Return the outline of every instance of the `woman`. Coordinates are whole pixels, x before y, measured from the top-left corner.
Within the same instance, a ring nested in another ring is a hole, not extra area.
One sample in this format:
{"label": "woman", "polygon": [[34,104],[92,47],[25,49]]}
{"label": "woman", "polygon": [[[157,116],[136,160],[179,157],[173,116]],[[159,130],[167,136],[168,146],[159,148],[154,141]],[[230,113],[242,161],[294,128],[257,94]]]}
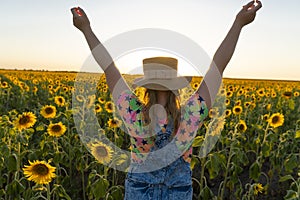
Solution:
{"label": "woman", "polygon": [[146,88],[145,99],[142,101],[138,99],[128,86],[115,65],[111,57],[105,48],[97,38],[91,28],[90,23],[84,11],[80,8],[72,8],[74,26],[78,28],[84,35],[95,59],[105,73],[108,86],[112,94],[113,99],[116,103],[120,113],[131,137],[132,149],[132,162],[125,183],[125,199],[192,199],[193,192],[192,187],[191,172],[190,168],[191,144],[197,130],[202,124],[218,92],[222,79],[222,75],[233,54],[241,31],[244,26],[250,23],[255,19],[256,13],[262,6],[258,0],[256,7],[253,0],[246,5],[242,9],[237,15],[235,20],[231,28],[213,57],[213,61],[198,89],[188,100],[184,106],[180,109],[178,95],[178,89],[185,87],[190,82],[182,77],[177,77],[177,59],[166,57],[157,57],[144,59],[143,63],[144,77],[134,81],[135,86],[140,86]]}

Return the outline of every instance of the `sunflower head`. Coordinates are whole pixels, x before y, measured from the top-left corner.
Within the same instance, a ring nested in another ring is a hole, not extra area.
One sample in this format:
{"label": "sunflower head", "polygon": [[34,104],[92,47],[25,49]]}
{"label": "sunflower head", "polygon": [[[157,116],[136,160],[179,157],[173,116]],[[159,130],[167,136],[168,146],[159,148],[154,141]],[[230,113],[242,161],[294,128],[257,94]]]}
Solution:
{"label": "sunflower head", "polygon": [[265,107],[266,110],[269,111],[271,109],[272,105],[273,104],[267,104]]}
{"label": "sunflower head", "polygon": [[243,110],[242,107],[237,105],[238,106],[234,106],[233,110],[233,114],[237,115],[241,114]]}
{"label": "sunflower head", "polygon": [[230,104],[230,99],[226,98],[225,102],[226,106],[229,106]]}
{"label": "sunflower head", "polygon": [[29,164],[31,165],[25,165],[23,169],[24,174],[29,181],[33,181],[38,184],[47,184],[51,182],[54,177],[56,177],[55,173],[54,173],[56,168],[51,166],[50,164],[45,162],[46,161],[36,161],[30,162],[29,160]]}
{"label": "sunflower head", "polygon": [[64,97],[60,96],[56,96],[54,99],[55,103],[59,106],[61,107],[65,105],[65,101]]}
{"label": "sunflower head", "polygon": [[264,97],[265,95],[265,90],[266,89],[262,88],[258,90],[257,91],[257,95],[261,97]]}
{"label": "sunflower head", "polygon": [[41,114],[44,118],[54,118],[56,115],[56,107],[55,107],[51,105],[47,105],[43,107],[42,108],[40,112]]}
{"label": "sunflower head", "polygon": [[274,113],[276,114],[272,114],[271,116],[268,120],[268,122],[270,126],[275,128],[283,125],[284,121],[284,115],[283,115],[280,113]]}
{"label": "sunflower head", "polygon": [[91,151],[91,153],[100,163],[105,164],[109,163],[111,161],[112,157],[113,151],[110,147],[103,143],[99,141],[95,143],[92,143],[88,145]]}
{"label": "sunflower head", "polygon": [[225,114],[226,117],[229,117],[231,114],[232,113],[230,109],[226,109]]}
{"label": "sunflower head", "polygon": [[109,101],[105,103],[105,108],[108,113],[112,113],[114,110],[114,104],[110,101]]}
{"label": "sunflower head", "polygon": [[264,188],[261,183],[257,183],[253,185],[253,189],[254,195],[258,195],[258,193],[262,193]]}
{"label": "sunflower head", "polygon": [[198,82],[194,82],[192,85],[192,87],[194,90],[198,89],[198,88],[200,84]]}
{"label": "sunflower head", "polygon": [[52,123],[48,126],[47,130],[48,134],[55,137],[59,137],[63,135],[64,134],[66,130],[66,126],[61,123],[63,122],[59,122],[59,123],[52,124]]}
{"label": "sunflower head", "polygon": [[244,120],[240,120],[238,124],[236,126],[237,131],[242,133],[246,131],[247,130],[247,126]]}
{"label": "sunflower head", "polygon": [[103,97],[99,97],[98,100],[100,104],[104,104],[105,102],[105,98]]}
{"label": "sunflower head", "polygon": [[262,116],[263,120],[267,121],[269,118],[270,117],[269,114],[266,114]]}
{"label": "sunflower head", "polygon": [[281,95],[286,98],[291,98],[292,96],[292,92],[288,91],[286,91]]}
{"label": "sunflower head", "polygon": [[218,111],[214,108],[211,108],[209,111],[209,117],[212,118],[216,117],[218,115]]}
{"label": "sunflower head", "polygon": [[33,126],[36,122],[36,116],[31,112],[25,112],[18,116],[18,117],[14,122],[15,127],[19,130],[21,130],[29,128]]}
{"label": "sunflower head", "polygon": [[95,106],[95,112],[98,113],[102,112],[102,108],[101,105],[97,104]]}
{"label": "sunflower head", "polygon": [[119,127],[122,123],[119,119],[115,118],[111,119],[109,119],[108,124],[110,128],[115,128]]}

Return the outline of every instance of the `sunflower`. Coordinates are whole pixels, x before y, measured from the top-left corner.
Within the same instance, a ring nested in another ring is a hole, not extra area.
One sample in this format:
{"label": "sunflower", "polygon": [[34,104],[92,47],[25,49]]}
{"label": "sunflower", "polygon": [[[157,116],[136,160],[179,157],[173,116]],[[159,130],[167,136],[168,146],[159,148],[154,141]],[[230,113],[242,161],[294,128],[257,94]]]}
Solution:
{"label": "sunflower", "polygon": [[295,93],[294,91],[294,96],[297,97],[299,96],[299,92],[297,90]]}
{"label": "sunflower", "polygon": [[33,126],[36,122],[36,116],[31,112],[25,112],[18,116],[18,117],[14,122],[15,127],[19,130],[21,131],[21,130],[29,128]]}
{"label": "sunflower", "polygon": [[1,87],[3,88],[7,88],[8,87],[8,83],[6,81],[2,81],[4,82],[1,82]]}
{"label": "sunflower", "polygon": [[225,93],[225,89],[223,87],[219,92],[220,95],[224,95]]}
{"label": "sunflower", "polygon": [[226,98],[225,102],[226,106],[230,105],[230,99]]}
{"label": "sunflower", "polygon": [[230,109],[226,109],[225,114],[226,117],[229,117],[231,114],[232,113]]}
{"label": "sunflower", "polygon": [[86,99],[81,95],[77,95],[76,98],[76,99],[78,102],[82,102]]}
{"label": "sunflower", "polygon": [[56,107],[55,107],[51,105],[47,105],[43,107],[42,108],[40,112],[41,114],[44,118],[54,118],[56,115]]}
{"label": "sunflower", "polygon": [[63,122],[60,122],[58,123],[53,124],[51,122],[47,129],[47,131],[50,136],[59,137],[64,134],[66,130],[66,126],[61,123]]}
{"label": "sunflower", "polygon": [[94,95],[90,95],[92,96],[88,96],[86,104],[87,108],[91,108],[95,103],[95,99]]}
{"label": "sunflower", "polygon": [[244,105],[247,109],[251,104],[251,102],[248,102],[248,101],[244,103]]}
{"label": "sunflower", "polygon": [[270,125],[271,126],[275,128],[283,125],[284,121],[284,115],[283,115],[280,113],[274,113],[276,114],[272,114],[272,115],[268,120],[268,121]]}
{"label": "sunflower", "polygon": [[250,107],[251,111],[252,110],[256,107],[256,103],[255,102],[251,102]]}
{"label": "sunflower", "polygon": [[237,92],[237,96],[240,96],[244,94],[246,92],[242,89],[241,89]]}
{"label": "sunflower", "polygon": [[102,108],[101,105],[97,104],[95,106],[95,112],[97,113],[102,112]]}
{"label": "sunflower", "polygon": [[256,183],[258,184],[254,184],[253,189],[254,195],[258,195],[258,193],[262,193],[264,188],[263,187],[261,183]]}
{"label": "sunflower", "polygon": [[270,110],[272,105],[271,104],[267,104],[265,107],[265,109],[269,111]]}
{"label": "sunflower", "polygon": [[110,162],[112,158],[113,151],[110,147],[103,143],[99,141],[98,142],[88,145],[91,151],[91,154],[101,163],[106,164]]}
{"label": "sunflower", "polygon": [[292,92],[288,91],[285,92],[281,95],[286,98],[291,98],[292,94]]}
{"label": "sunflower", "polygon": [[116,128],[120,126],[122,122],[118,119],[116,118],[112,118],[114,119],[109,119],[108,124],[110,128]]}
{"label": "sunflower", "polygon": [[198,89],[199,85],[199,83],[195,82],[192,84],[192,88],[195,90]]}
{"label": "sunflower", "polygon": [[55,103],[59,106],[61,107],[65,105],[65,101],[64,97],[60,96],[56,96],[54,99]]}
{"label": "sunflower", "polygon": [[29,161],[30,166],[25,165],[23,169],[24,173],[24,174],[29,181],[33,181],[38,184],[47,184],[51,182],[52,180],[52,178],[56,177],[56,174],[54,173],[56,168],[52,166],[44,161],[35,161],[31,162]]}
{"label": "sunflower", "polygon": [[238,106],[234,106],[233,110],[233,114],[237,115],[241,114],[243,110],[242,107],[237,105]]}
{"label": "sunflower", "polygon": [[233,93],[232,91],[228,91],[226,94],[226,95],[228,98],[232,97]]}
{"label": "sunflower", "polygon": [[35,93],[37,93],[38,89],[38,87],[34,86],[32,91]]}
{"label": "sunflower", "polygon": [[98,100],[100,104],[104,104],[105,102],[105,98],[103,97],[99,97]]}
{"label": "sunflower", "polygon": [[236,106],[241,106],[242,103],[241,100],[237,100],[235,103]]}
{"label": "sunflower", "polygon": [[105,108],[108,113],[112,113],[114,110],[114,104],[110,101],[108,101],[107,103],[106,101]]}
{"label": "sunflower", "polygon": [[211,108],[209,111],[209,117],[212,118],[216,117],[218,115],[218,111],[214,108]]}
{"label": "sunflower", "polygon": [[263,120],[267,121],[269,118],[270,117],[269,114],[266,114],[262,116]]}
{"label": "sunflower", "polygon": [[277,96],[276,92],[272,92],[271,95],[272,98],[275,98]]}
{"label": "sunflower", "polygon": [[102,91],[102,92],[107,93],[108,91],[108,89],[107,88],[103,88]]}
{"label": "sunflower", "polygon": [[240,120],[238,124],[236,126],[237,131],[241,132],[245,132],[247,130],[247,126],[244,120]]}
{"label": "sunflower", "polygon": [[264,97],[265,93],[265,92],[264,88],[261,88],[255,92],[261,97]]}

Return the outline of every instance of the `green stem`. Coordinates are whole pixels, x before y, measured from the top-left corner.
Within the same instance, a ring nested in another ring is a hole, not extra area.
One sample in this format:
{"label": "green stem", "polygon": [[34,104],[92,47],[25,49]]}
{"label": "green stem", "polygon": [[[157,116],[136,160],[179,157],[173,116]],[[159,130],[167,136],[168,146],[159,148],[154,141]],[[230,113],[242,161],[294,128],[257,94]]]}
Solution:
{"label": "green stem", "polygon": [[47,200],[51,200],[50,186],[49,184],[50,183],[46,184],[47,190]]}
{"label": "green stem", "polygon": [[81,173],[82,177],[81,176],[82,180],[82,184],[83,194],[83,200],[86,200],[85,189],[85,182],[84,175],[84,171],[85,170],[81,169]]}
{"label": "green stem", "polygon": [[203,182],[205,169],[206,161],[205,157],[201,159],[201,168],[200,183],[200,193],[202,191],[203,187]]}

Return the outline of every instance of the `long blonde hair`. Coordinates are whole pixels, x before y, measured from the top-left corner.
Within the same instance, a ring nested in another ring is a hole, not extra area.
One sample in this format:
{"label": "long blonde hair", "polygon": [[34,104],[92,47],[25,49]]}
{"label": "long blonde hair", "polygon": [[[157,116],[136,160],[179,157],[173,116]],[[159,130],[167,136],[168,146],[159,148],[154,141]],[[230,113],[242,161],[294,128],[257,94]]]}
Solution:
{"label": "long blonde hair", "polygon": [[[167,102],[165,108],[168,117],[170,116],[169,120],[173,120],[174,128],[173,134],[177,132],[179,126],[180,118],[180,104],[178,96],[177,96],[171,91],[167,91]],[[143,114],[145,120],[145,124],[147,125],[151,123],[153,126],[157,123],[155,122],[150,123],[150,113],[149,113],[151,106],[156,104],[158,103],[157,96],[157,92],[156,90],[146,89],[145,94],[144,92],[144,97],[143,101],[145,105],[144,109]]]}

